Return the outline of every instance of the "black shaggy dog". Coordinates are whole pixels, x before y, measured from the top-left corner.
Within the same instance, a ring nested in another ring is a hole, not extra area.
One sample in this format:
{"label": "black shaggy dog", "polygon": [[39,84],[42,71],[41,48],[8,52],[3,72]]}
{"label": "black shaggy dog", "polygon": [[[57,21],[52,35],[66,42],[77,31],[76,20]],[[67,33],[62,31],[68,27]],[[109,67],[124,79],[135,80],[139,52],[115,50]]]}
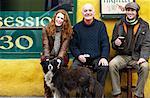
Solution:
{"label": "black shaggy dog", "polygon": [[71,91],[75,91],[75,96],[73,97],[84,98],[102,98],[103,91],[102,87],[97,80],[93,77],[91,72],[89,68],[83,67],[79,67],[76,69],[69,69],[66,67],[64,67],[60,66],[61,61],[58,59],[57,59],[49,62],[48,69],[49,70],[45,75],[45,79],[47,86],[49,86],[52,92],[54,98],[68,98],[72,97],[70,93]]}

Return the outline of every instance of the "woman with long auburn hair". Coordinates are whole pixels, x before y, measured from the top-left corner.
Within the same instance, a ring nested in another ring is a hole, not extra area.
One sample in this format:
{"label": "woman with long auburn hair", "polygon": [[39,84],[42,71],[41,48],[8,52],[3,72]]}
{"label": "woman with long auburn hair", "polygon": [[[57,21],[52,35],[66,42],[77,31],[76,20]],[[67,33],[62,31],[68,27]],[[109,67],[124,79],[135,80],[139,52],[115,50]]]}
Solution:
{"label": "woman with long auburn hair", "polygon": [[[68,15],[66,11],[62,9],[56,11],[50,23],[49,23],[47,27],[43,27],[42,33],[42,37],[43,51],[41,58],[41,64],[43,68],[44,73],[46,74],[48,71],[48,64],[50,60],[58,59],[61,60],[61,65],[67,65],[67,64],[69,60],[67,53],[69,42],[72,37],[73,30],[72,29],[71,23]],[[45,97],[48,98],[52,97],[51,91],[47,85],[46,84],[44,79],[44,81]]]}
{"label": "woman with long auburn hair", "polygon": [[64,16],[64,21],[61,26],[62,28],[62,38],[63,40],[68,37],[71,37],[72,35],[72,29],[70,20],[68,15],[66,11],[62,9],[60,10],[58,10],[54,15],[54,16],[51,21],[48,25],[46,29],[47,31],[49,36],[55,35],[53,34],[57,31],[56,30],[57,27],[55,23],[58,23],[56,21],[56,17],[58,13],[62,13]]}

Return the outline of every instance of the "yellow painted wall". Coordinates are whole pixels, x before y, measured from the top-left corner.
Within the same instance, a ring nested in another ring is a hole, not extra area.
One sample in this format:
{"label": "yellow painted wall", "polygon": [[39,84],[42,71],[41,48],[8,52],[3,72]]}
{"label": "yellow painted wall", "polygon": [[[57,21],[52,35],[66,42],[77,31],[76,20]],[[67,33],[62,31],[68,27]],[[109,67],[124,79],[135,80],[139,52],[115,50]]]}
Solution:
{"label": "yellow painted wall", "polygon": [[[100,18],[100,0],[77,0],[78,4],[77,2],[77,22],[81,21],[82,19],[83,18],[81,13],[82,7],[85,3],[90,3],[94,5],[96,12],[96,19],[102,20],[105,24],[106,24],[107,30],[110,40],[111,40],[112,36],[112,33],[114,25],[117,20],[113,19],[115,20],[103,20]],[[150,0],[136,0],[138,4],[139,4],[141,8],[139,12],[140,17],[141,17],[145,20],[150,24]],[[105,95],[111,97],[112,97],[111,92],[111,82],[110,82],[111,80],[109,74],[106,81],[105,91]],[[146,84],[145,91],[145,98],[150,98],[149,89],[150,91],[150,76],[149,74],[148,80]],[[133,76],[133,83],[135,86],[137,78],[136,72]],[[110,56],[111,58],[115,55],[115,51],[112,49],[111,48]],[[125,79],[126,75],[124,73],[122,77],[125,77],[123,78],[122,79],[122,85],[125,85],[125,81],[126,77]]]}
{"label": "yellow painted wall", "polygon": [[39,59],[25,59],[21,60],[0,60],[0,96],[43,96],[44,92],[43,85],[43,74],[41,65],[40,64],[39,65],[40,61]]}
{"label": "yellow painted wall", "polygon": [[[39,59],[25,59],[21,60],[0,60],[0,96],[42,96],[44,95],[43,82],[43,77],[42,68],[40,64],[39,65],[40,61]],[[77,21],[78,21],[82,20],[81,9],[83,4],[88,3],[92,3],[94,6],[96,10],[96,17],[98,20],[100,16],[99,11],[100,13],[99,1],[101,0],[76,0],[78,1],[77,14]],[[141,16],[150,23],[150,7],[149,9],[150,4],[150,0],[136,0],[139,4],[141,6],[140,15]],[[109,33],[109,38],[111,39],[113,27],[116,20],[101,20],[104,21],[107,27],[108,35]],[[106,96],[111,96],[111,86],[109,74],[108,77],[106,81],[106,86],[105,88]],[[150,77],[149,75],[148,81],[146,85],[145,92],[145,96],[146,98],[150,98],[149,89],[150,91]],[[111,57],[113,56],[114,52],[111,48]],[[134,83],[137,78],[136,75],[134,75],[134,79],[133,81]]]}
{"label": "yellow painted wall", "polygon": [[[0,62],[0,96],[44,96],[44,90],[43,79],[43,75],[42,66],[40,64],[40,59],[26,59],[18,60],[20,59],[12,60],[7,60],[1,59]],[[70,62],[69,61],[68,65],[71,65],[72,61],[71,59]]]}

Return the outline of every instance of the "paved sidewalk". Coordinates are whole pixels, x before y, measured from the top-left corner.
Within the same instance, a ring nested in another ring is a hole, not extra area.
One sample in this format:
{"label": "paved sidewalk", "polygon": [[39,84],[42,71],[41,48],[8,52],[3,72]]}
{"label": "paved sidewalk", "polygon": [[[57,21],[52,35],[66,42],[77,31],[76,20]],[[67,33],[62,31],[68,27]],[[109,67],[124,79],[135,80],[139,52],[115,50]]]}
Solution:
{"label": "paved sidewalk", "polygon": [[0,96],[0,98],[44,98],[44,96],[42,97],[31,96],[25,97],[10,97]]}

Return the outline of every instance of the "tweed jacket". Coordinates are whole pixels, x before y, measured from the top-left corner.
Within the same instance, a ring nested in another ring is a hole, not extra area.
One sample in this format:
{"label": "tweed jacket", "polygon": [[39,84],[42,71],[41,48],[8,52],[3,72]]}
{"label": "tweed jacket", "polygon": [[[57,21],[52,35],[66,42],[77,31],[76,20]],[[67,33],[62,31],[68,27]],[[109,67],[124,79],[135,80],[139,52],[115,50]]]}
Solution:
{"label": "tweed jacket", "polygon": [[[137,25],[134,26],[134,30],[133,31],[135,34],[135,38],[134,43],[129,42],[128,44],[131,44],[133,48],[132,47],[132,51],[131,55],[133,59],[134,60],[138,60],[139,58],[143,58],[147,60],[148,60],[148,59],[150,56],[150,32],[148,23],[143,20],[144,19],[139,18],[139,20],[137,24]],[[124,44],[124,48],[123,50],[119,50],[118,46],[115,45],[115,40],[118,38],[119,34],[120,33],[121,33],[125,36],[125,40],[127,40],[126,37],[126,29],[128,29],[124,20],[125,19],[122,19],[116,23],[113,31],[112,41],[111,39],[112,47],[113,49],[117,50],[117,53],[120,54],[127,55],[128,51],[127,48],[127,44]]]}

